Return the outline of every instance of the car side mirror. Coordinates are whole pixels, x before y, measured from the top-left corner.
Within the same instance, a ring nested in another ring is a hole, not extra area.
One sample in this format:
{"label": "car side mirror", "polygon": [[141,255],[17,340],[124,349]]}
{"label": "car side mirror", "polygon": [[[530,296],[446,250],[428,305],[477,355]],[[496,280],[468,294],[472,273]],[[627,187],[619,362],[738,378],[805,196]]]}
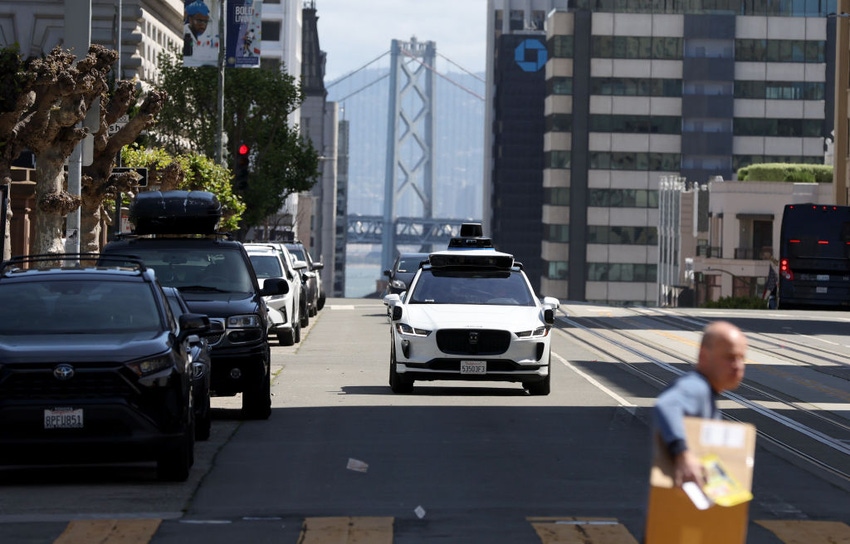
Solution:
{"label": "car side mirror", "polygon": [[389,270],[384,270],[383,273],[384,276],[389,277],[391,276],[391,271]]}
{"label": "car side mirror", "polygon": [[261,296],[266,296],[283,295],[289,293],[289,284],[284,278],[268,278],[263,283],[260,293]]}
{"label": "car side mirror", "polygon": [[392,316],[391,316],[393,321],[397,321],[401,319],[403,314],[403,310],[401,306],[393,306],[392,309]]}
{"label": "car side mirror", "polygon": [[210,331],[211,326],[210,321],[208,316],[204,314],[186,313],[180,315],[178,318],[178,322],[180,329],[180,341],[184,340],[193,335],[203,335]]}
{"label": "car side mirror", "polygon": [[544,310],[544,321],[547,325],[551,325],[554,324],[555,318],[554,310],[550,308],[548,308]]}
{"label": "car side mirror", "polygon": [[314,262],[312,266],[312,270],[320,270],[324,268],[323,262]]}

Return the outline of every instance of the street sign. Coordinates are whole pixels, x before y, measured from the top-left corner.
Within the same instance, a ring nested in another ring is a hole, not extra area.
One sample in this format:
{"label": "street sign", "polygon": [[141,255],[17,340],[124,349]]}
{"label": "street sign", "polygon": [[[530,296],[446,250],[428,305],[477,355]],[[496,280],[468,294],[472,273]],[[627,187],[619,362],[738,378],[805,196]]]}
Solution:
{"label": "street sign", "polygon": [[117,133],[122,128],[129,122],[129,116],[125,114],[124,116],[119,117],[117,121],[108,127],[108,134],[111,135]]}
{"label": "street sign", "polygon": [[137,186],[142,187],[146,187],[148,183],[148,168],[119,167],[113,167],[112,172],[110,178],[119,174],[131,172],[136,172],[140,177],[137,183]]}

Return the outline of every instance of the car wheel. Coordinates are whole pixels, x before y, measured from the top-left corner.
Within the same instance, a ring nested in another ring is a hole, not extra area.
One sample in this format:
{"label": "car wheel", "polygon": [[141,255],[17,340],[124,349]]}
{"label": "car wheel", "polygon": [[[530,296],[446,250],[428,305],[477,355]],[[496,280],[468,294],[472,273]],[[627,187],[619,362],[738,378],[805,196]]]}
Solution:
{"label": "car wheel", "polygon": [[295,343],[300,343],[301,341],[301,327],[300,323],[299,323],[295,325],[294,334],[294,339]]}
{"label": "car wheel", "polygon": [[211,415],[210,400],[208,396],[205,400],[205,407],[196,414],[195,421],[195,441],[205,441],[209,439],[211,432]]}
{"label": "car wheel", "polygon": [[309,315],[310,317],[314,317],[317,315],[318,311],[315,303],[309,307]]}
{"label": "car wheel", "polygon": [[277,337],[280,345],[287,346],[292,346],[296,342],[295,338],[295,334],[294,330],[288,330],[277,333]]}
{"label": "car wheel", "polygon": [[391,356],[390,365],[389,384],[393,393],[402,394],[411,393],[413,390],[414,380],[406,376],[399,374],[396,370],[397,362],[396,364],[394,353]]}
{"label": "car wheel", "polygon": [[326,300],[326,296],[323,294],[319,297],[317,305],[318,310],[322,310],[325,304]]}
{"label": "car wheel", "polygon": [[242,407],[242,412],[243,418],[256,420],[267,419],[271,416],[271,411],[270,376],[266,372],[259,383],[253,383],[245,388],[243,392]]}
{"label": "car wheel", "polygon": [[545,396],[550,394],[551,386],[551,373],[545,377],[542,381],[524,384],[524,386],[528,391],[530,395],[537,396]]}
{"label": "car wheel", "polygon": [[157,478],[162,481],[168,481],[181,482],[187,480],[192,466],[194,462],[194,438],[195,434],[194,417],[186,427],[182,436],[166,446],[160,454],[157,460]]}
{"label": "car wheel", "polygon": [[301,327],[307,327],[309,324],[309,313],[306,305],[302,307],[299,313],[300,317],[300,323]]}

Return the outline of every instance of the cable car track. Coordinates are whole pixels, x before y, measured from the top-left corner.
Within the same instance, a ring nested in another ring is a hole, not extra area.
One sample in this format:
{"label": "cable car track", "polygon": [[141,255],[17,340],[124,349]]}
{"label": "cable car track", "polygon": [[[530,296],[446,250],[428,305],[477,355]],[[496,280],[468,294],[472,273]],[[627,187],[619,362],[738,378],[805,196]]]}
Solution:
{"label": "cable car track", "polygon": [[[737,417],[724,410],[725,418],[736,421],[757,422],[756,428],[760,438],[783,451],[832,476],[834,482],[846,487],[850,486],[850,469],[847,462],[850,457],[850,424],[827,412],[810,409],[756,384],[746,379],[735,392],[724,392],[723,398],[733,401],[748,409],[746,418]],[[595,317],[559,317],[560,322],[583,331],[587,335],[570,335],[562,329],[572,340],[580,342],[624,365],[628,370],[642,379],[662,388],[692,367],[692,360],[666,347],[625,330],[616,330],[603,320]],[[765,407],[765,403],[771,403],[801,419],[809,418],[821,428],[828,427],[830,432],[825,432],[780,413],[780,409]],[[696,319],[674,315],[674,319],[698,325],[691,329],[682,327],[682,332],[699,332],[708,320],[702,322]],[[756,347],[773,357],[786,359],[799,365],[816,366],[812,363],[762,348]],[[618,350],[624,351],[639,358],[643,363],[652,363],[650,368],[661,373],[647,371],[643,365],[628,361]],[[636,310],[637,315],[656,320],[663,320],[662,315],[648,315]],[[784,430],[794,431],[792,438],[781,438]],[[648,351],[653,351],[674,362],[665,362]],[[802,343],[794,351],[804,352]],[[844,457],[832,459],[837,454]],[[592,341],[599,338],[605,342]]]}

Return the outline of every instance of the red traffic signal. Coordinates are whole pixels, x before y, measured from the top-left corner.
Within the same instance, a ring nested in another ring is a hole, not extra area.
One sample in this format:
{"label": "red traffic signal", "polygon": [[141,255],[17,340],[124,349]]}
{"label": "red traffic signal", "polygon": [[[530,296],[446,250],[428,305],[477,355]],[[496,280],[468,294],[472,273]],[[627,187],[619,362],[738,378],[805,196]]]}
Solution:
{"label": "red traffic signal", "polygon": [[239,146],[238,151],[238,155],[243,156],[248,155],[248,154],[250,150],[248,146],[248,145],[243,143]]}

